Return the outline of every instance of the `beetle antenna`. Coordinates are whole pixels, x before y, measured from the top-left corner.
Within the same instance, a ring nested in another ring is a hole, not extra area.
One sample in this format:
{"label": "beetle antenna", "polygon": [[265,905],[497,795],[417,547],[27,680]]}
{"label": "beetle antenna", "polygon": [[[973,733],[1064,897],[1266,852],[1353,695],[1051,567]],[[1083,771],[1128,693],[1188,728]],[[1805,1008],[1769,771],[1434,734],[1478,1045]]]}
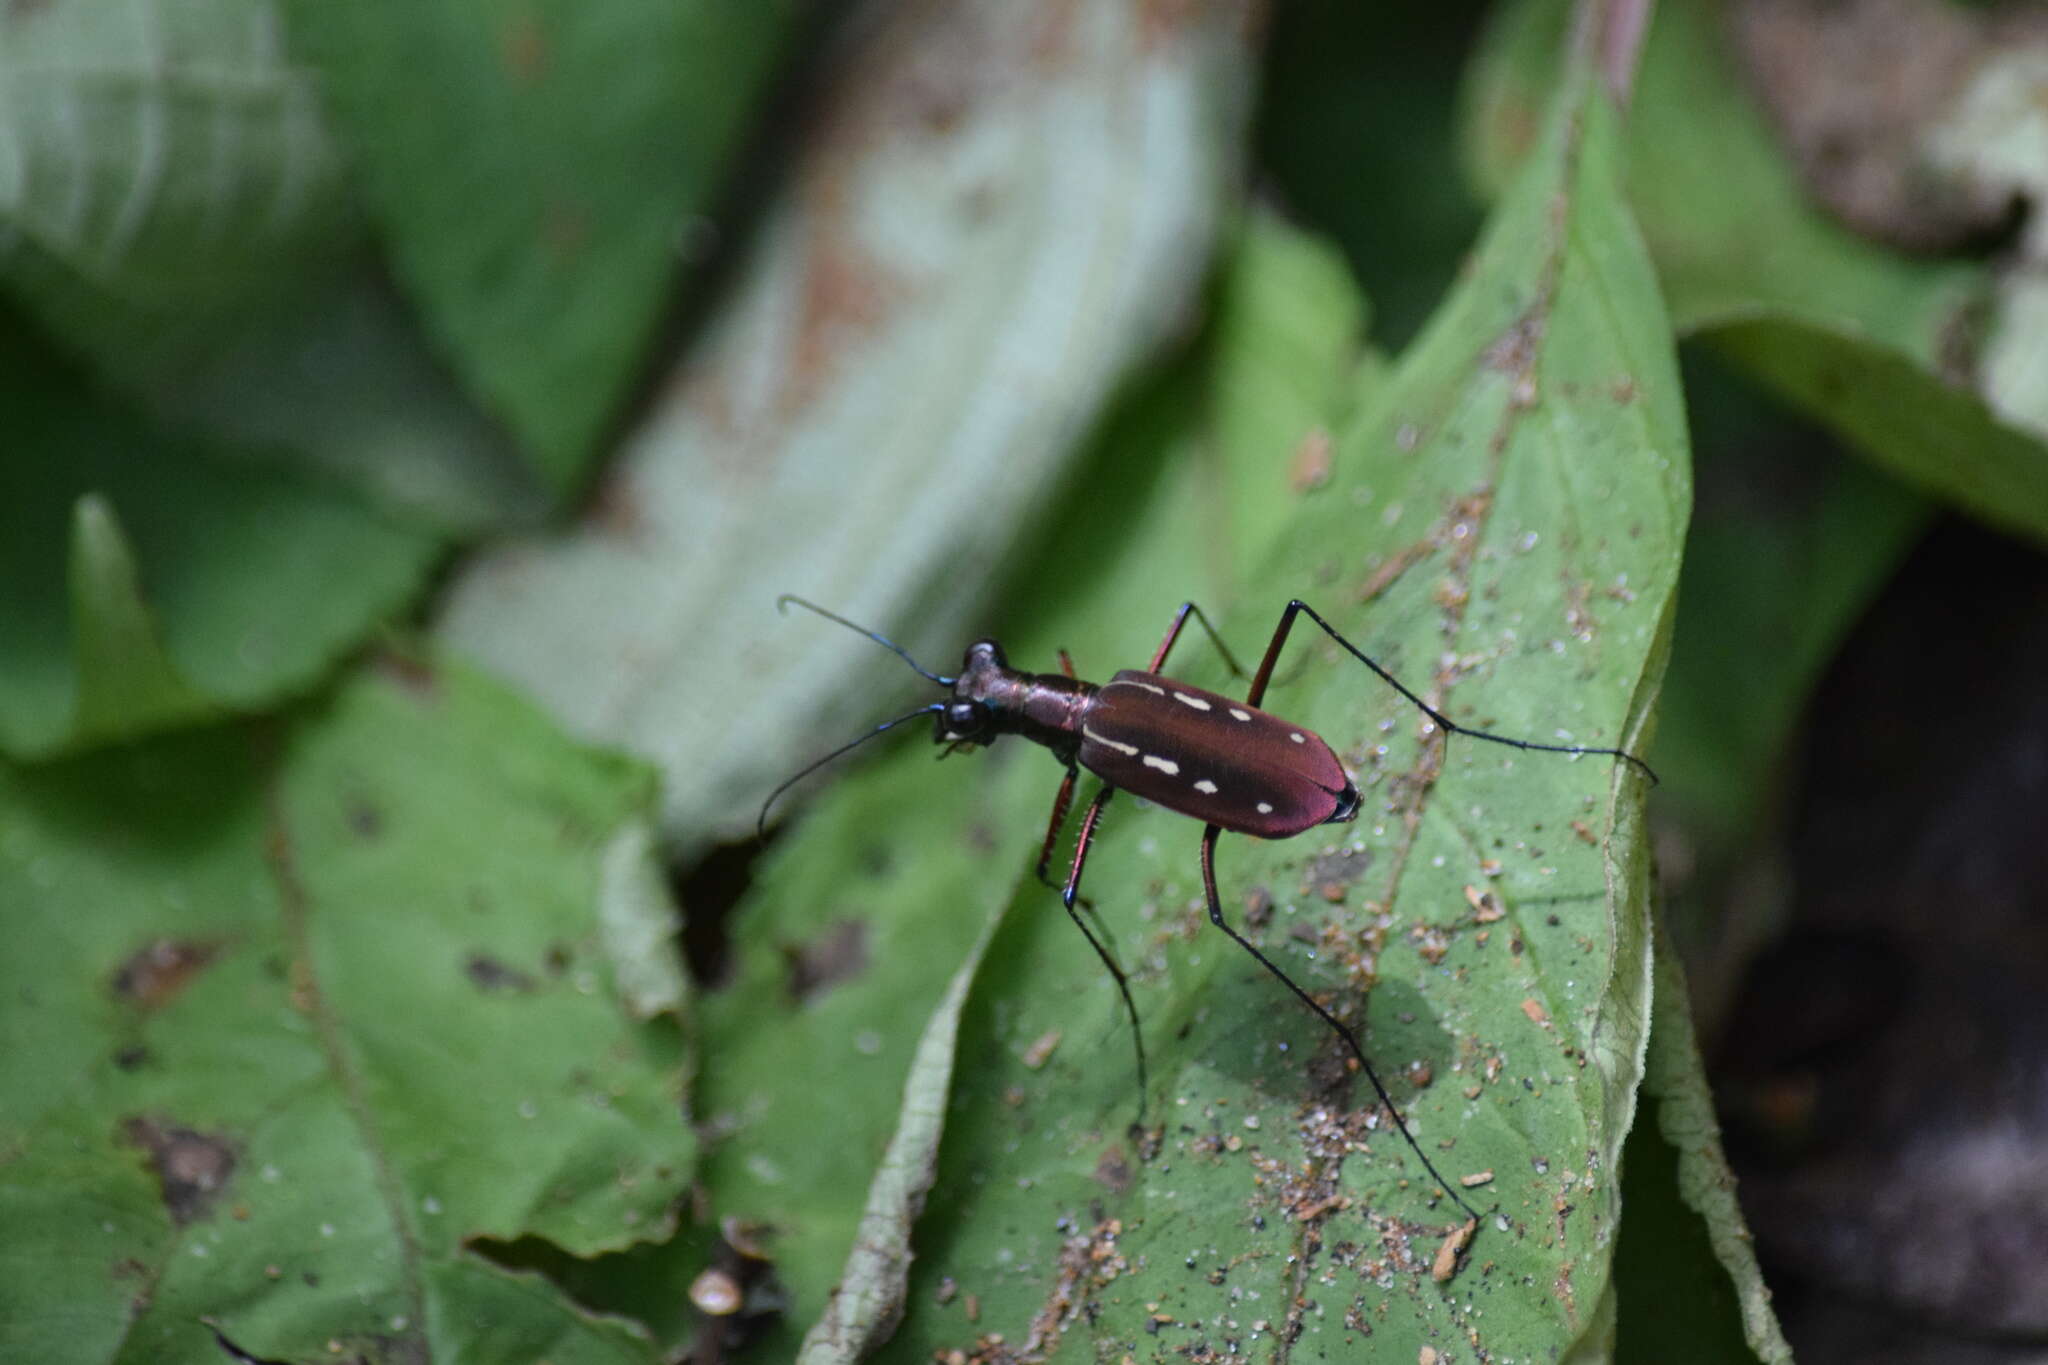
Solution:
{"label": "beetle antenna", "polygon": [[936,674],[920,665],[899,645],[878,633],[868,629],[796,595],[784,594],[777,598],[777,611],[785,610],[787,604],[794,603],[814,613],[848,628],[883,646],[896,654],[920,675],[941,686],[952,686],[957,679]]}
{"label": "beetle antenna", "polygon": [[825,766],[857,747],[904,723],[925,715],[944,710],[946,702],[935,702],[881,724],[862,736],[837,748],[811,763],[776,787],[765,800],[757,818],[757,843],[765,839],[765,821],[774,802],[788,789],[820,768]]}

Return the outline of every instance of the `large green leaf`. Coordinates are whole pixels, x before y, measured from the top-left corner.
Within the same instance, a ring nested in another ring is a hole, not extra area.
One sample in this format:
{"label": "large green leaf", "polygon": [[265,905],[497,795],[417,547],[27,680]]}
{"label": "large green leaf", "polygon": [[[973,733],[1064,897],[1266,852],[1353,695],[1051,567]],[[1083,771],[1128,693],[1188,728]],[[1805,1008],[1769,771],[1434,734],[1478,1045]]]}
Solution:
{"label": "large green leaf", "polygon": [[[1058,921],[1053,946],[1082,953],[1066,981],[1089,1004],[1071,1046],[1100,1050],[1116,1104],[1131,1104],[1130,1054],[1100,968],[1045,890],[1025,873],[1060,774],[1042,753],[1003,745],[979,761],[933,765],[921,736],[899,741],[901,750],[825,792],[801,822],[801,837],[774,855],[739,918],[739,964],[733,980],[705,1001],[706,1062],[700,1096],[710,1122],[744,1127],[707,1157],[705,1182],[718,1209],[773,1225],[776,1274],[794,1297],[787,1319],[756,1355],[766,1361],[790,1356],[804,1327],[822,1314],[855,1239],[863,1211],[858,1195],[900,1121],[896,1109],[915,1043],[987,914],[1020,896],[994,953],[1001,956],[1019,918]],[[1051,665],[1056,650],[1069,647],[1083,671],[1102,675],[1148,651],[1176,602],[1191,594],[1216,607],[1231,596],[1235,564],[1247,557],[1239,527],[1268,520],[1295,502],[1286,452],[1329,416],[1259,396],[1248,377],[1269,371],[1271,347],[1295,357],[1306,374],[1329,373],[1351,351],[1359,305],[1347,282],[1304,266],[1324,253],[1316,244],[1264,220],[1254,223],[1219,293],[1233,300],[1198,350],[1127,397],[1100,431],[1075,494],[1060,505],[1057,536],[1007,594],[1003,637],[1018,662]],[[1103,900],[1105,911],[1130,931],[1132,904]],[[985,1066],[983,1044],[961,1057],[956,1074]],[[1274,417],[1262,443],[1252,437],[1255,411]],[[942,1182],[930,1199],[942,1205],[958,1195]],[[912,1318],[930,1309],[923,1297],[908,1304]],[[813,1140],[828,1125],[837,1141]]]}
{"label": "large green leaf", "polygon": [[56,0],[0,12],[0,131],[9,169],[0,179],[0,283],[98,372],[161,415],[195,426],[226,448],[253,444],[264,459],[310,463],[393,509],[438,525],[470,526],[532,509],[538,488],[511,460],[505,443],[455,392],[361,257],[362,229],[312,72],[287,60],[282,11],[272,0],[189,0],[108,6],[85,0]]}
{"label": "large green leaf", "polygon": [[[744,912],[753,946],[732,995],[710,1007],[721,1050],[706,1076],[706,1101],[744,1126],[706,1171],[715,1203],[784,1228],[776,1252],[801,1318],[822,1308],[820,1237],[846,1246],[858,1211],[834,1185],[860,1189],[891,1122],[868,1097],[893,1097],[921,1018],[991,902],[1022,894],[989,951],[961,1025],[961,1062],[932,1205],[918,1226],[909,1313],[888,1359],[989,1346],[1066,1358],[1288,1348],[1293,1359],[1417,1358],[1422,1349],[1543,1355],[1601,1348],[1609,1332],[1619,1156],[1639,1080],[1650,996],[1641,782],[1620,766],[1424,736],[1414,712],[1318,636],[1297,634],[1267,705],[1317,727],[1357,771],[1367,804],[1358,824],[1269,845],[1227,838],[1220,851],[1224,904],[1296,978],[1354,1020],[1432,1157],[1487,1211],[1468,1265],[1445,1284],[1430,1272],[1461,1219],[1344,1070],[1341,1046],[1203,918],[1191,823],[1118,800],[1091,857],[1087,884],[1134,985],[1151,1044],[1156,1155],[1131,1140],[1134,1075],[1112,984],[1028,868],[1057,770],[1041,756],[998,749],[977,775],[899,754],[824,799]],[[1307,597],[1459,721],[1552,742],[1641,745],[1656,687],[1686,509],[1685,445],[1666,325],[1644,254],[1618,198],[1612,114],[1591,94],[1564,104],[1451,301],[1389,376],[1374,375],[1318,489],[1291,491],[1300,430],[1270,433],[1265,496],[1295,508],[1232,598],[1229,634],[1251,654],[1289,595]],[[1188,373],[1113,423],[1064,534],[1032,572],[1011,657],[1036,663],[1067,643],[1086,674],[1138,665],[1155,616],[1229,562],[1203,501],[1215,479],[1194,452],[1203,375]],[[851,936],[866,946],[846,978],[792,1001],[775,947],[801,962]],[[1170,668],[1202,685],[1229,685],[1207,644],[1191,630]],[[828,1114],[844,1142],[804,1143]]]}
{"label": "large green leaf", "polygon": [[536,1278],[504,1272],[464,1248],[471,1238],[543,1237],[579,1256],[666,1234],[695,1155],[677,1091],[681,1048],[672,1022],[629,1020],[608,956],[601,904],[632,896],[634,847],[644,860],[652,784],[632,764],[569,747],[524,706],[460,672],[392,659],[292,723],[225,726],[35,770],[0,769],[0,894],[11,941],[0,983],[0,1356],[13,1361],[219,1361],[211,1328],[258,1358],[654,1360],[653,1347],[623,1324],[590,1317]]}
{"label": "large green leaf", "polygon": [[38,335],[0,314],[0,412],[11,446],[0,466],[0,692],[0,750],[15,756],[39,756],[149,732],[216,711],[254,709],[304,689],[417,591],[439,548],[434,536],[393,524],[330,483],[272,466],[239,465],[214,449],[168,438],[53,361]]}
{"label": "large green leaf", "polygon": [[852,615],[909,629],[906,645],[953,650],[981,607],[991,578],[1050,502],[1069,457],[1130,370],[1150,358],[1193,305],[1236,172],[1250,47],[1236,0],[1194,7],[1164,26],[1129,7],[1049,8],[977,0],[903,11],[837,51],[827,109],[721,314],[622,452],[583,523],[552,541],[514,545],[469,567],[455,580],[441,632],[539,697],[576,732],[623,745],[658,762],[666,777],[666,830],[681,849],[751,833],[753,808],[782,775],[912,681],[895,662],[843,631],[821,634],[773,616],[776,594],[797,591]]}
{"label": "large green leaf", "polygon": [[1789,1365],[1792,1354],[1773,1313],[1751,1238],[1735,1196],[1735,1179],[1721,1148],[1719,1127],[1691,1019],[1685,977],[1667,937],[1659,934],[1651,1038],[1644,1084],[1646,1107],[1628,1142],[1627,1194],[1631,1200],[1617,1275],[1621,1292],[1620,1358],[1709,1365],[1750,1357],[1776,1365]]}
{"label": "large green leaf", "polygon": [[576,485],[629,384],[641,373],[643,348],[664,311],[677,270],[679,234],[710,207],[799,8],[789,3],[650,0],[592,5],[570,0],[364,0],[344,5],[310,0],[289,5],[294,49],[318,69],[335,118],[351,137],[365,189],[404,281],[457,370],[518,436],[543,482],[557,492]]}
{"label": "large green leaf", "polygon": [[[1857,238],[1808,201],[1787,158],[1734,68],[1715,7],[1698,0],[1658,5],[1630,112],[1628,185],[1679,329],[1711,339],[1748,372],[1835,429],[1891,473],[1984,519],[2039,538],[2048,535],[2048,452],[2042,437],[1998,416],[1986,399],[1974,352],[1992,280],[1979,262],[1917,260]],[[1569,8],[1560,0],[1523,0],[1505,7],[1472,71],[1468,139],[1480,179],[1498,183],[1522,153],[1551,84]],[[1999,343],[2009,351],[2025,343],[2007,328]],[[2006,395],[2008,410],[2040,401]]]}

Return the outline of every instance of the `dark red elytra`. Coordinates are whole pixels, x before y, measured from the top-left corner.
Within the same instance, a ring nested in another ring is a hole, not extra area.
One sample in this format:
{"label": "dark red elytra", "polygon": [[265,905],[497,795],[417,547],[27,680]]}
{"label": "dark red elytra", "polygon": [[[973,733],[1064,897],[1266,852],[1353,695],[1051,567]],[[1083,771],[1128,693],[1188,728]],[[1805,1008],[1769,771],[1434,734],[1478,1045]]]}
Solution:
{"label": "dark red elytra", "polygon": [[1195,603],[1182,604],[1146,670],[1122,670],[1104,685],[1079,680],[1063,650],[1059,674],[1034,674],[1011,669],[998,642],[985,638],[969,646],[957,677],[928,672],[892,641],[801,598],[784,595],[777,607],[794,602],[892,650],[924,677],[951,690],[951,696],[889,721],[818,760],[775,789],[761,809],[760,829],[774,800],[801,778],[856,746],[922,714],[936,716],[936,740],[951,752],[1015,735],[1047,747],[1066,768],[1037,863],[1037,876],[1048,884],[1051,856],[1068,816],[1079,772],[1085,768],[1103,781],[1081,820],[1074,856],[1061,889],[1064,906],[1117,984],[1133,1031],[1139,1069],[1140,1123],[1149,1082],[1141,1029],[1126,975],[1103,942],[1076,910],[1082,873],[1103,806],[1120,789],[1205,823],[1199,860],[1210,921],[1270,972],[1342,1039],[1408,1145],[1447,1197],[1475,1223],[1480,1214],[1440,1172],[1417,1141],[1352,1031],[1224,919],[1214,868],[1216,838],[1225,830],[1270,839],[1290,838],[1318,825],[1351,821],[1359,813],[1359,794],[1330,746],[1312,730],[1258,709],[1295,618],[1302,615],[1430,718],[1442,731],[1528,751],[1612,756],[1656,779],[1642,760],[1620,749],[1538,743],[1462,726],[1430,706],[1298,599],[1287,604],[1243,701],[1178,682],[1160,672],[1190,615],[1199,620],[1237,677],[1245,674]]}

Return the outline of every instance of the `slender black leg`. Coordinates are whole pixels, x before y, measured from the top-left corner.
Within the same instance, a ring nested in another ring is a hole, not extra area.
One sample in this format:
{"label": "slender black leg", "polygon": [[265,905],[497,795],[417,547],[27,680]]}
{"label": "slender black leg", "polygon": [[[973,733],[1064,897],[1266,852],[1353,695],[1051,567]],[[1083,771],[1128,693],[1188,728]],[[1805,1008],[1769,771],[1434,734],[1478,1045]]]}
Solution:
{"label": "slender black leg", "polygon": [[[1078,893],[1085,862],[1101,812],[1116,789],[1105,786],[1090,804],[1082,820],[1073,861],[1061,896],[1062,904],[1116,983],[1130,1023],[1136,1054],[1140,1095],[1138,1125],[1143,1127],[1149,1084],[1149,1073],[1139,1017],[1126,975],[1106,945],[1106,932],[1099,938],[1077,910],[1077,906],[1088,906]],[[1064,800],[1073,779],[1071,774],[1061,790]]]}
{"label": "slender black leg", "polygon": [[1243,678],[1245,673],[1228,647],[1200,607],[1192,601],[1183,603],[1176,613],[1163,640],[1153,656],[1147,672],[1159,673],[1190,615],[1197,619],[1220,653],[1233,676]]}
{"label": "slender black leg", "polygon": [[1629,764],[1655,784],[1658,780],[1653,770],[1640,758],[1619,748],[1538,743],[1461,725],[1430,705],[1342,635],[1310,606],[1297,599],[1287,605],[1253,681],[1246,703],[1254,707],[1259,706],[1280,651],[1298,614],[1306,614],[1322,631],[1438,725],[1447,736],[1455,734],[1528,751],[1615,757]]}
{"label": "slender black leg", "polygon": [[1442,1175],[1409,1130],[1402,1113],[1389,1094],[1350,1028],[1313,998],[1224,919],[1214,871],[1214,849],[1221,827],[1212,824],[1205,827],[1201,847],[1201,867],[1210,921],[1246,951],[1343,1039],[1381,1102],[1385,1106],[1404,1140],[1448,1197],[1474,1221],[1481,1215],[1457,1191],[1457,1186]]}

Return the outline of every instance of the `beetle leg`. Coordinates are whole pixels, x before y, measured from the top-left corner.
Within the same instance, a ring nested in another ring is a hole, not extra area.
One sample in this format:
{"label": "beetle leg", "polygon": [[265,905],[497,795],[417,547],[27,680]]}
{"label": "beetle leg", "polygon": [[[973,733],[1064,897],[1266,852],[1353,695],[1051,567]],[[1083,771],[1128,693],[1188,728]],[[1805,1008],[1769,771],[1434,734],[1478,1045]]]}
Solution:
{"label": "beetle leg", "polygon": [[1287,605],[1255,677],[1246,703],[1256,708],[1260,703],[1277,657],[1297,614],[1305,614],[1328,636],[1432,720],[1446,736],[1457,734],[1528,751],[1608,756],[1623,760],[1643,773],[1653,785],[1658,781],[1654,772],[1642,759],[1620,748],[1541,743],[1507,736],[1458,724],[1424,700],[1346,638],[1310,606],[1296,598]]}
{"label": "beetle leg", "polygon": [[1192,615],[1198,620],[1222,656],[1234,677],[1242,678],[1246,676],[1243,669],[1204,612],[1194,601],[1186,601],[1176,612],[1167,633],[1154,655],[1146,672],[1159,673],[1177,640],[1188,617]]}
{"label": "beetle leg", "polygon": [[1036,876],[1041,883],[1050,888],[1059,889],[1061,884],[1052,880],[1048,874],[1052,854],[1070,809],[1072,795],[1078,776],[1078,767],[1069,766],[1057,794],[1045,838],[1036,867]]}
{"label": "beetle leg", "polygon": [[[1214,849],[1222,827],[1212,824],[1205,827],[1201,845],[1201,868],[1210,921],[1232,939],[1340,1036],[1356,1059],[1379,1100],[1392,1117],[1398,1131],[1445,1194],[1472,1219],[1481,1215],[1457,1193],[1458,1187],[1441,1174],[1409,1130],[1405,1120],[1350,1028],[1300,987],[1287,974],[1225,920],[1214,872]],[[1272,662],[1270,650],[1266,665]]]}
{"label": "beetle leg", "polygon": [[[1107,931],[1099,938],[1075,907],[1093,908],[1077,894],[1086,858],[1103,808],[1116,789],[1105,785],[1090,804],[1081,822],[1075,853],[1061,896],[1062,904],[1115,982],[1130,1022],[1136,1054],[1139,1086],[1139,1127],[1144,1123],[1146,1097],[1149,1091],[1149,1071],[1138,1014],[1126,974],[1106,945]],[[1054,829],[1058,828],[1077,773],[1071,769],[1057,801]],[[1054,833],[1049,831],[1047,849],[1048,855]]]}
{"label": "beetle leg", "polygon": [[1068,652],[1063,648],[1058,651],[1058,658],[1062,672],[1068,679],[1077,679],[1077,674],[1071,658]]}

